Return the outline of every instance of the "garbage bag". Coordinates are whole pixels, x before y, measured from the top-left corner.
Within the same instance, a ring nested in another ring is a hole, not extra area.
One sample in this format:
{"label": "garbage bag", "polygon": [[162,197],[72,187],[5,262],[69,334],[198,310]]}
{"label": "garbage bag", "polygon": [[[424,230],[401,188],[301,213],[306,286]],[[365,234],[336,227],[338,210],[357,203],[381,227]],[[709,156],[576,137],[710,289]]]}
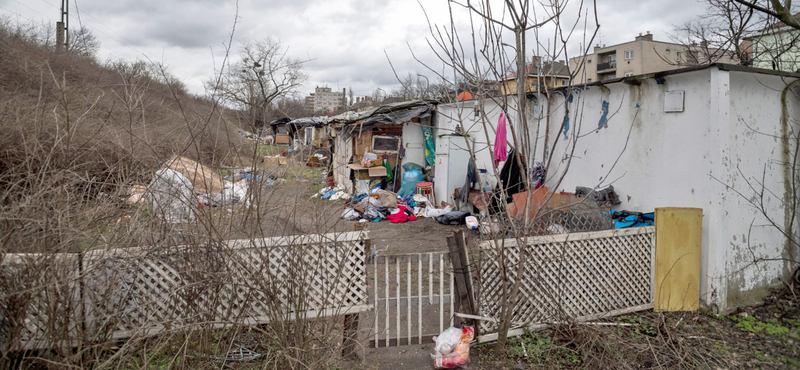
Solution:
{"label": "garbage bag", "polygon": [[430,208],[426,208],[425,211],[424,216],[430,218],[436,218],[452,211],[452,207],[448,205],[443,209]]}
{"label": "garbage bag", "polygon": [[358,212],[351,208],[346,208],[348,209],[345,209],[342,215],[342,218],[351,221],[357,220],[357,219],[361,218],[361,217]]}
{"label": "garbage bag", "polygon": [[195,216],[194,210],[197,208],[197,201],[191,181],[181,173],[172,169],[165,168],[157,171],[154,177],[148,186],[144,197],[151,203],[153,211],[166,222],[175,223],[194,220]]}
{"label": "garbage bag", "polygon": [[415,193],[417,184],[424,181],[423,178],[422,172],[418,170],[410,170],[412,171],[407,171],[403,174],[401,188],[397,193],[399,197],[405,197]]}
{"label": "garbage bag", "polygon": [[471,214],[467,211],[452,211],[437,217],[437,221],[443,224],[450,225],[458,225],[465,224],[465,218]]}
{"label": "garbage bag", "polygon": [[446,355],[452,352],[460,342],[461,338],[461,334],[462,330],[454,327],[450,327],[443,332],[436,340],[435,351],[443,355]]}
{"label": "garbage bag", "polygon": [[459,334],[459,340],[456,346],[450,353],[444,354],[438,351],[439,344],[443,343],[447,340],[449,345],[450,343],[451,339],[444,339],[445,333],[438,337],[434,337],[434,341],[436,342],[435,353],[431,356],[434,362],[434,369],[451,369],[463,367],[469,363],[469,343],[474,339],[474,331],[472,327],[466,327],[462,329],[450,328],[447,330],[455,329]]}
{"label": "garbage bag", "polygon": [[425,168],[424,167],[418,164],[412,162],[408,162],[408,163],[402,165],[402,168],[406,171],[418,170],[421,171]]}

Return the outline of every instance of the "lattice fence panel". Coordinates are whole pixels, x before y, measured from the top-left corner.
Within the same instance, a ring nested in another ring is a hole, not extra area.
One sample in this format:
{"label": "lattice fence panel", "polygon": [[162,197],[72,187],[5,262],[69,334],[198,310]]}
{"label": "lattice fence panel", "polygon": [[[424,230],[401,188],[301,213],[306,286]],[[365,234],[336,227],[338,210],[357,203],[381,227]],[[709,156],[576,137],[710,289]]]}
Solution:
{"label": "lattice fence panel", "polygon": [[78,286],[78,254],[0,254],[0,303],[0,346],[4,349],[15,351],[44,348],[69,348],[82,337],[81,324],[81,307]]}
{"label": "lattice fence panel", "polygon": [[154,250],[138,248],[91,252],[84,257],[84,305],[87,315],[87,326],[95,338],[124,338],[205,323],[218,326],[239,323],[254,324],[293,319],[300,310],[306,318],[367,309],[367,232],[230,241],[224,244]]}
{"label": "lattice fence panel", "polygon": [[[525,262],[522,271],[519,296],[514,307],[512,320],[516,326],[541,323],[549,323],[566,319],[585,319],[652,304],[653,300],[653,262],[655,246],[655,226],[637,228],[530,237],[526,248],[522,248]],[[502,267],[505,263],[509,279],[508,290],[517,278],[517,269],[520,259],[520,249],[513,238],[502,241],[489,241],[481,243],[479,286],[479,309],[482,316],[496,318],[500,316],[503,291]],[[496,324],[492,321],[481,321],[483,333],[496,331]],[[503,243],[501,248],[495,243]]]}

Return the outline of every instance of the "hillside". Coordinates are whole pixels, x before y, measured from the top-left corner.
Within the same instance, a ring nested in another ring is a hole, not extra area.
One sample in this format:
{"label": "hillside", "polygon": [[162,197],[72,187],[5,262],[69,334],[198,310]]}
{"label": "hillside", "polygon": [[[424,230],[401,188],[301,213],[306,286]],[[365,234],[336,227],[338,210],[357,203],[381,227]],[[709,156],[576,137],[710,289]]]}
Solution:
{"label": "hillside", "polygon": [[0,26],[0,195],[0,235],[4,235],[1,251],[20,250],[55,250],[74,249],[76,240],[93,240],[91,236],[124,213],[122,199],[133,184],[147,184],[166,159],[176,154],[194,159],[211,166],[242,164],[237,153],[252,153],[252,148],[239,134],[228,118],[236,115],[224,111],[207,99],[187,94],[179,81],[148,63],[118,63],[103,65],[93,59],[56,51],[34,38]]}

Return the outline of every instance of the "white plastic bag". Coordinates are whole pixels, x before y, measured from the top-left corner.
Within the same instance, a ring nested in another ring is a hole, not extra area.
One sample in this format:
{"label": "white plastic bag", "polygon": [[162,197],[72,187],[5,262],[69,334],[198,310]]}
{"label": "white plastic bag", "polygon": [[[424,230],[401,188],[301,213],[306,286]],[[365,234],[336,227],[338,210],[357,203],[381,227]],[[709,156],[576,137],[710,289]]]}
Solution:
{"label": "white plastic bag", "polygon": [[443,332],[439,337],[435,339],[436,343],[435,347],[435,351],[442,355],[446,355],[450,353],[457,347],[461,340],[462,329],[451,327]]}
{"label": "white plastic bag", "polygon": [[453,210],[453,208],[452,207],[448,205],[443,209],[430,208],[426,208],[425,213],[425,217],[431,218],[435,218],[442,215],[447,213]]}
{"label": "white plastic bag", "polygon": [[[434,341],[436,342],[435,353],[431,355],[433,361],[434,369],[450,369],[465,368],[469,363],[469,346],[474,337],[474,329],[471,327],[466,327],[462,329],[450,328],[439,337],[434,337]],[[450,345],[451,338],[444,338],[447,333],[454,329],[459,333],[457,345],[446,354],[439,352],[440,342],[443,348],[446,344]]]}

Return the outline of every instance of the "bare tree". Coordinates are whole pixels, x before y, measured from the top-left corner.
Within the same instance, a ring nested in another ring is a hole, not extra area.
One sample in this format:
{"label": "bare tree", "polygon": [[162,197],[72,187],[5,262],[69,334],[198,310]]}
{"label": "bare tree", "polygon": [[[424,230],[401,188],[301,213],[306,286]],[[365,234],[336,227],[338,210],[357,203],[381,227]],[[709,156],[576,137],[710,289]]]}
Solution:
{"label": "bare tree", "polygon": [[676,28],[674,33],[669,36],[673,41],[684,46],[684,58],[678,63],[690,65],[713,63],[721,60],[728,61],[732,60],[740,64],[748,64],[750,59],[749,50],[743,42],[756,30],[760,18],[752,9],[744,5],[728,0],[705,0],[706,6],[706,12]]}
{"label": "bare tree", "polygon": [[284,48],[278,40],[269,37],[259,41],[246,41],[241,43],[240,62],[231,64],[229,68],[220,72],[221,81],[218,85],[208,81],[207,86],[216,91],[220,96],[224,103],[247,112],[247,123],[250,129],[254,131],[265,125],[267,113],[272,103],[278,99],[287,96],[296,91],[307,78],[302,69],[302,61],[289,57],[288,48]]}
{"label": "bare tree", "polygon": [[101,44],[86,26],[82,26],[74,32],[70,32],[70,38],[69,51],[74,54],[85,57],[94,57]]}
{"label": "bare tree", "polygon": [[[549,60],[569,59],[567,42],[577,29],[583,14],[583,1],[578,5],[575,20],[566,21],[563,14],[567,1],[553,0],[535,3],[527,0],[508,0],[498,4],[480,1],[448,1],[451,23],[447,25],[429,26],[432,37],[428,44],[447,69],[447,73],[441,73],[416,59],[443,81],[454,102],[465,91],[473,93],[477,110],[470,109],[464,116],[479,113],[481,129],[487,138],[496,129],[488,120],[483,105],[492,102],[506,110],[509,118],[510,145],[515,148],[514,154],[506,160],[513,161],[521,168],[534,164],[537,159],[544,161],[546,157],[537,157],[536,153],[551,153],[558,143],[557,136],[552,142],[546,134],[551,130],[548,114],[532,115],[528,105],[531,100],[541,108],[549,93],[549,87],[545,84],[538,89],[530,101],[528,64],[530,51]],[[498,222],[502,222],[504,229],[490,240],[500,259],[502,284],[497,288],[502,290],[498,323],[498,339],[495,349],[502,357],[515,311],[520,301],[521,275],[529,254],[528,241],[534,223],[530,212],[523,212],[522,221],[512,219],[505,207],[508,195],[504,187],[498,185],[499,194],[492,195],[504,200],[499,202]],[[468,12],[470,26],[465,34],[460,34],[453,21],[455,12],[454,8]],[[513,95],[498,95],[498,81],[506,80],[515,70],[514,81],[518,87]],[[525,204],[530,204],[535,186],[531,176],[524,175],[522,188],[529,190]],[[505,244],[507,234],[514,237],[519,253],[514,257]],[[591,45],[600,24],[594,16],[595,27],[581,45]],[[548,41],[542,34],[544,25],[553,29]],[[467,140],[468,149],[474,163],[476,150]],[[563,178],[564,170],[560,178],[553,178],[556,189]],[[501,179],[497,169],[492,167],[494,178]],[[574,147],[575,140],[570,141],[566,154]],[[580,117],[573,117],[573,123],[579,125]],[[539,152],[538,144],[550,149]],[[459,122],[464,121],[460,116],[451,118]],[[569,167],[569,158],[564,166]],[[479,183],[483,181],[477,173]],[[542,141],[542,130],[545,134]]]}
{"label": "bare tree", "polygon": [[800,18],[793,10],[792,4],[791,0],[783,0],[783,3],[779,0],[729,0],[730,2],[734,2],[745,6],[748,8],[756,11],[783,23],[788,26],[796,29],[800,29]]}

